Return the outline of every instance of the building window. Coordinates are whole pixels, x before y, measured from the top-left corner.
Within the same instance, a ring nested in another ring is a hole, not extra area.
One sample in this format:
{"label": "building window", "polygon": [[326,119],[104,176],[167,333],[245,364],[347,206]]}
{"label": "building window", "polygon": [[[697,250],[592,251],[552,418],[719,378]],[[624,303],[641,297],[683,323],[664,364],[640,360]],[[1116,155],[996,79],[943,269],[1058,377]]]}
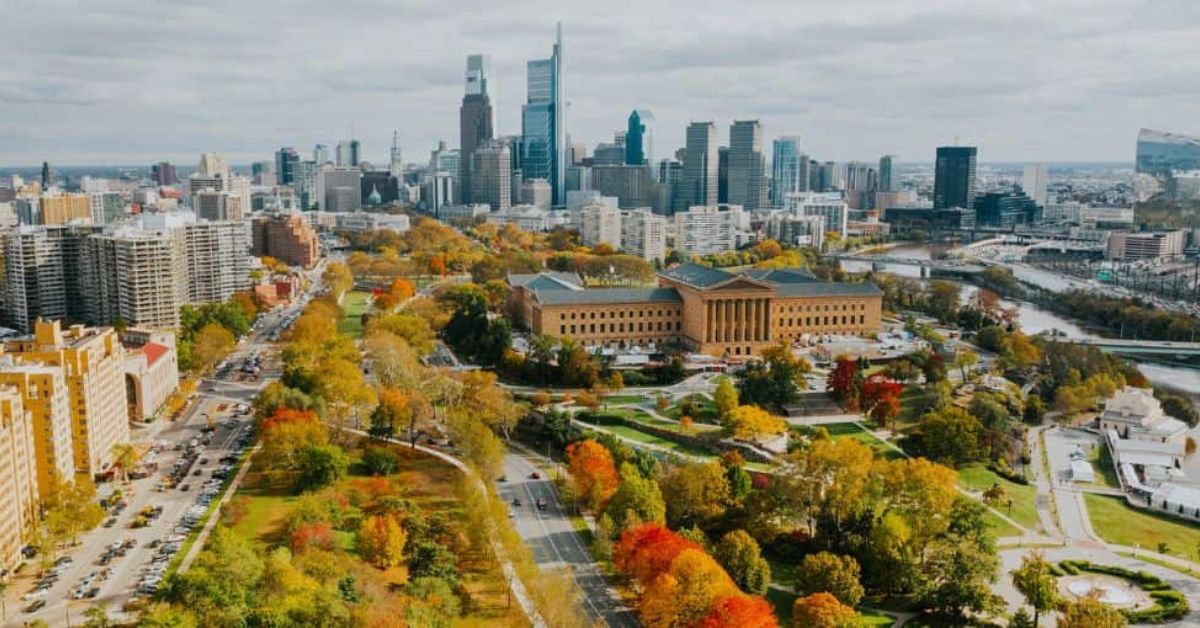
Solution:
{"label": "building window", "polygon": [[596,326],[595,323],[591,323],[593,324],[590,324],[590,333],[592,333],[594,334],[596,330]]}
{"label": "building window", "polygon": [[571,326],[570,324],[570,332],[573,334],[577,333],[576,332],[576,325],[572,324]]}
{"label": "building window", "polygon": [[564,325],[560,325],[560,335],[565,334],[566,332],[566,326]]}

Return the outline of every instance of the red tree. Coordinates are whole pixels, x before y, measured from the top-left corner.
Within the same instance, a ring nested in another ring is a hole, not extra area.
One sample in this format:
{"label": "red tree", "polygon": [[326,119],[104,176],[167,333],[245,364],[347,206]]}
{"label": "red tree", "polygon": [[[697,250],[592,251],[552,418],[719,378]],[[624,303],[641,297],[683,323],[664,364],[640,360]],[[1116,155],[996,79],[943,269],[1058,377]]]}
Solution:
{"label": "red tree", "polygon": [[899,397],[902,389],[901,385],[880,375],[874,375],[866,380],[862,389],[860,406],[866,409],[869,415],[880,425],[886,425],[888,421],[898,415],[900,407]]}
{"label": "red tree", "polygon": [[848,411],[857,411],[859,407],[858,402],[859,391],[862,385],[859,366],[857,361],[847,356],[838,356],[835,366],[828,378],[827,387]]}
{"label": "red tree", "polygon": [[328,550],[334,547],[333,530],[328,522],[317,522],[302,525],[294,531],[290,538],[290,547],[294,555],[313,548]]}
{"label": "red tree", "polygon": [[708,615],[698,624],[698,628],[779,628],[779,623],[773,612],[771,605],[762,597],[741,595],[718,599],[713,605]]}
{"label": "red tree", "polygon": [[613,551],[613,560],[619,571],[636,578],[644,587],[660,574],[667,572],[671,564],[678,554],[687,549],[703,550],[699,545],[676,534],[660,524],[649,523],[625,530]]}

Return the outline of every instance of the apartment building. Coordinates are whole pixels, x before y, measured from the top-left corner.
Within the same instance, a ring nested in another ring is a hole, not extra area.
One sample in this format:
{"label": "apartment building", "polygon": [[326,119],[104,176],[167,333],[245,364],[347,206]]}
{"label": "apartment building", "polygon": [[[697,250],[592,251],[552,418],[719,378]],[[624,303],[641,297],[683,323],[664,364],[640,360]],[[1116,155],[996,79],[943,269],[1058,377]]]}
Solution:
{"label": "apartment building", "polygon": [[7,325],[25,332],[32,332],[36,319],[75,319],[84,315],[84,296],[81,283],[80,250],[85,240],[101,229],[88,226],[22,226],[4,233],[2,244],[4,263],[4,300]]}
{"label": "apartment building", "polygon": [[617,206],[598,203],[590,203],[579,210],[580,230],[581,242],[588,246],[595,246],[605,242],[615,250],[621,247],[622,234],[621,211]]}
{"label": "apartment building", "polygon": [[300,266],[306,269],[314,267],[319,255],[317,233],[298,214],[281,214],[276,216],[255,218],[252,222],[252,251],[255,256],[269,256],[277,259],[290,266]]}
{"label": "apartment building", "polygon": [[621,218],[621,249],[626,253],[640,257],[652,263],[664,261],[666,255],[667,221],[666,217],[654,213],[648,208],[638,208],[623,212]]}
{"label": "apartment building", "polygon": [[38,321],[32,338],[12,340],[4,343],[3,354],[19,363],[43,365],[61,370],[67,393],[75,473],[96,476],[111,468],[114,459],[113,446],[130,440],[129,422],[125,397],[124,369],[125,353],[115,330],[111,328],[89,328],[78,324],[64,330],[58,321]]}
{"label": "apartment building", "polygon": [[251,281],[249,274],[249,237],[245,224],[240,221],[203,221],[187,224],[182,228],[186,247],[187,284],[187,303],[219,302],[227,300],[236,292],[250,289]]}
{"label": "apartment building", "polygon": [[825,220],[825,229],[845,237],[848,224],[849,205],[841,198],[841,193],[796,192],[785,195],[785,211],[800,216],[823,216]]}
{"label": "apartment building", "polygon": [[35,453],[37,486],[40,495],[48,495],[57,489],[61,482],[73,479],[76,473],[72,434],[70,401],[64,374],[61,368],[45,364],[21,362],[15,356],[0,354],[0,385],[15,388],[20,394],[23,406],[29,417],[32,428]]}
{"label": "apartment building", "polygon": [[11,386],[0,387],[0,568],[11,569],[22,561],[21,550],[26,544],[27,534],[32,528],[36,520],[39,496],[33,426],[30,415],[26,412],[20,392]]}
{"label": "apartment building", "polygon": [[131,325],[159,328],[173,328],[179,324],[179,307],[188,300],[188,270],[183,233],[177,230],[151,231],[133,228],[124,229],[87,238],[84,242],[82,260],[82,281],[86,291],[84,320],[100,323],[122,320]]}
{"label": "apartment building", "polygon": [[703,205],[690,207],[688,211],[675,213],[675,249],[685,256],[701,256],[731,251],[737,249],[737,232],[744,215],[741,207],[733,205]]}
{"label": "apartment building", "polygon": [[86,194],[63,193],[42,195],[39,200],[40,218],[39,224],[49,226],[64,225],[77,220],[90,221],[92,217],[92,205],[90,197]]}

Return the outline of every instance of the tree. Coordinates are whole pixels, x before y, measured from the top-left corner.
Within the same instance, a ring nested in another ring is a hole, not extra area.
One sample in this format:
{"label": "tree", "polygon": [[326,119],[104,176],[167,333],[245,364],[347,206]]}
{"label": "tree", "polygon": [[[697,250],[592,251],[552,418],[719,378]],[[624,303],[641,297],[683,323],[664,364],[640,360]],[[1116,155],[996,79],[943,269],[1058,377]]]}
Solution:
{"label": "tree", "polygon": [[85,628],[110,628],[116,625],[108,616],[107,603],[101,602],[84,611],[85,622],[83,624]]}
{"label": "tree", "polygon": [[414,579],[424,577],[437,578],[452,584],[457,584],[459,577],[456,555],[443,545],[434,541],[422,541],[412,550],[408,565],[410,577]]}
{"label": "tree", "polygon": [[1040,615],[1044,612],[1054,609],[1059,603],[1057,579],[1052,572],[1049,564],[1040,552],[1032,552],[1023,558],[1021,566],[1011,572],[1014,587],[1023,595],[1026,601],[1034,610],[1034,625],[1040,625]]}
{"label": "tree", "polygon": [[334,531],[329,522],[321,521],[300,525],[290,536],[289,546],[293,554],[299,555],[311,549],[330,550],[335,547]]}
{"label": "tree", "polygon": [[921,370],[908,358],[900,358],[889,363],[885,368],[883,372],[889,377],[902,383],[908,383],[915,382],[921,374]]}
{"label": "tree", "polygon": [[230,352],[237,342],[233,333],[218,323],[214,322],[206,325],[197,332],[192,343],[192,354],[191,363],[194,370],[200,373],[207,373]]}
{"label": "tree", "polygon": [[642,597],[640,613],[643,624],[649,628],[660,628],[694,625],[705,617],[718,599],[735,595],[739,593],[735,584],[714,560],[700,549],[691,548],[682,550],[672,561],[667,571],[659,575],[649,583]]}
{"label": "tree", "polygon": [[128,475],[130,470],[136,467],[141,457],[141,453],[137,447],[130,443],[115,443],[113,447],[114,464],[121,468],[122,483],[128,483]]}
{"label": "tree", "polygon": [[94,528],[102,522],[106,513],[98,502],[95,485],[89,477],[81,475],[70,481],[59,479],[50,493],[43,497],[44,518],[43,522],[50,537],[55,544],[68,541],[75,543],[80,533]]}
{"label": "tree", "polygon": [[1056,624],[1058,628],[1123,628],[1128,625],[1128,621],[1121,611],[1102,602],[1094,595],[1089,595],[1073,602],[1068,601],[1061,606],[1061,613]]}
{"label": "tree", "polygon": [[857,624],[858,614],[854,608],[843,604],[834,596],[825,592],[819,592],[795,600],[793,607],[793,625],[797,628],[849,628]]}
{"label": "tree", "polygon": [[742,591],[758,595],[762,595],[766,593],[770,580],[771,572],[769,563],[762,557],[759,545],[746,531],[738,529],[725,534],[716,545],[714,556]]}
{"label": "tree", "polygon": [[338,261],[329,263],[322,275],[322,281],[330,290],[331,294],[335,300],[340,302],[343,295],[353,287],[354,279],[350,269],[345,263]]}
{"label": "tree", "polygon": [[1002,484],[995,482],[992,486],[982,492],[981,496],[984,503],[991,507],[995,507],[1004,503],[1007,498],[1007,492]]}
{"label": "tree", "polygon": [[372,406],[376,400],[375,389],[366,382],[359,366],[345,359],[338,358],[326,361],[321,365],[321,370],[317,377],[316,395],[323,399],[327,404],[329,417],[336,428],[344,428],[349,418],[355,417],[357,422],[360,410]]}
{"label": "tree", "polygon": [[968,349],[962,349],[957,354],[955,360],[955,364],[959,367],[961,376],[965,383],[968,379],[967,370],[979,362],[979,355]]}
{"label": "tree", "polygon": [[787,424],[781,419],[756,406],[738,406],[724,414],[724,423],[735,438],[742,440],[755,441],[763,437],[775,436],[787,432]]}
{"label": "tree", "polygon": [[393,437],[408,421],[408,416],[412,411],[408,397],[399,390],[389,388],[382,390],[379,394],[379,402],[371,414],[369,432],[372,438],[387,440]]}
{"label": "tree", "polygon": [[746,628],[778,628],[779,623],[769,602],[761,597],[753,596],[736,595],[719,599],[714,602],[708,615],[698,624],[698,628],[727,628],[731,627]]}
{"label": "tree", "polygon": [[869,447],[856,439],[819,439],[790,455],[780,488],[785,511],[806,518],[810,533],[816,535],[818,518],[827,519],[835,531],[840,531],[842,524],[865,509],[875,452]]}
{"label": "tree", "polygon": [[825,551],[805,555],[796,572],[796,588],[798,592],[809,595],[822,592],[830,593],[843,603],[851,607],[856,606],[864,595],[864,590],[859,580],[861,571],[858,563],[852,556],[841,556]]}
{"label": "tree", "polygon": [[675,527],[694,525],[722,515],[730,496],[730,489],[722,467],[718,462],[693,462],[689,461],[673,466],[660,477],[658,481],[666,506],[668,523]]}
{"label": "tree", "polygon": [[865,381],[862,388],[860,405],[873,420],[880,426],[885,426],[899,414],[900,406],[899,398],[902,388],[900,384],[878,375],[874,375]]}
{"label": "tree", "polygon": [[362,463],[364,468],[373,475],[378,476],[384,476],[392,474],[396,472],[399,466],[398,456],[385,446],[372,446],[366,448],[362,456]]}
{"label": "tree", "polygon": [[924,560],[919,568],[924,581],[919,592],[920,602],[932,613],[960,623],[973,616],[984,615],[1003,608],[1003,601],[992,592],[991,584],[996,578],[998,560],[990,542],[982,543],[978,540],[952,534],[932,542],[924,553]]}
{"label": "tree", "polygon": [[678,535],[661,524],[647,523],[625,530],[613,550],[613,561],[618,570],[635,579],[643,588],[669,570],[675,558],[685,550],[701,550],[699,545]]}
{"label": "tree", "polygon": [[403,559],[403,553],[407,539],[407,533],[397,522],[394,517],[387,515],[376,515],[365,518],[360,525],[357,536],[357,544],[359,553],[364,559],[382,569],[386,569],[400,564]]}
{"label": "tree", "polygon": [[593,439],[588,439],[569,445],[566,450],[567,462],[576,492],[593,511],[600,512],[617,490],[619,479],[611,454],[606,448]]}
{"label": "tree", "polygon": [[932,460],[958,466],[980,459],[982,452],[980,444],[983,429],[978,419],[957,406],[947,406],[936,411],[925,414],[921,419],[911,439],[918,454],[926,456]]}
{"label": "tree", "polygon": [[849,411],[857,411],[859,407],[859,394],[863,383],[860,370],[860,365],[858,361],[846,356],[839,356],[836,360],[835,365],[829,376],[827,383],[827,390]]}
{"label": "tree", "polygon": [[722,378],[713,395],[713,399],[717,412],[718,419],[723,419],[738,406],[738,396],[737,391],[729,378]]}
{"label": "tree", "polygon": [[619,475],[620,479],[616,490],[608,501],[605,508],[607,515],[613,523],[615,531],[621,531],[635,524],[646,523],[665,524],[666,507],[658,484],[652,479],[643,476],[633,464],[627,462],[621,464]]}
{"label": "tree", "polygon": [[344,477],[350,464],[349,459],[339,446],[329,444],[324,445],[309,445],[304,447],[299,451],[298,472],[296,483],[298,490],[312,490],[329,485]]}

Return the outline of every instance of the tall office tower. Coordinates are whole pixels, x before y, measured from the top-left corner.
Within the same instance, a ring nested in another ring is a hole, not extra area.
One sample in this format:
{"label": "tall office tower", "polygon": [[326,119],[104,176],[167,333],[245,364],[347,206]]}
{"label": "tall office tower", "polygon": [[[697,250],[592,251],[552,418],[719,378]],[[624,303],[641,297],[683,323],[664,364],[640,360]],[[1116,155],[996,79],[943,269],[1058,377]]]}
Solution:
{"label": "tall office tower", "polygon": [[169,186],[180,182],[179,181],[175,167],[170,162],[160,162],[152,166],[152,178],[158,186]]}
{"label": "tall office tower", "polygon": [[63,193],[48,195],[44,194],[39,198],[40,218],[38,224],[51,226],[67,224],[76,221],[88,221],[92,219],[91,209],[92,205],[90,197],[85,194]]}
{"label": "tall office tower", "polygon": [[275,159],[276,185],[292,185],[295,180],[296,170],[300,160],[299,152],[294,148],[289,147],[283,147],[276,152]]}
{"label": "tall office tower", "polygon": [[340,167],[358,167],[360,164],[360,141],[353,139],[339,141],[336,147],[336,165]]}
{"label": "tall office tower", "polygon": [[848,162],[845,166],[845,181],[844,190],[850,206],[855,209],[873,209],[874,199],[878,184],[876,170],[869,165],[859,162]]}
{"label": "tall office tower", "polygon": [[848,205],[842,198],[841,194],[837,192],[825,193],[805,192],[789,193],[785,198],[784,212],[799,216],[824,216],[826,230],[845,236],[848,220]]}
{"label": "tall office tower", "polygon": [[977,147],[963,146],[945,146],[937,148],[936,157],[933,209],[961,208],[966,209],[974,209]]}
{"label": "tall office tower", "polygon": [[572,165],[567,168],[565,172],[566,178],[566,188],[568,193],[574,191],[584,191],[593,189],[592,182],[592,169],[590,166],[578,165]]}
{"label": "tall office tower", "polygon": [[620,209],[608,204],[597,202],[592,202],[579,209],[580,240],[583,244],[593,247],[602,243],[608,244],[615,250],[620,248],[622,243],[622,222]]}
{"label": "tall office tower", "polygon": [[581,165],[587,157],[587,149],[585,144],[581,142],[570,143],[568,150],[568,168],[572,165]]}
{"label": "tall office tower", "polygon": [[896,182],[893,177],[893,173],[894,155],[884,155],[879,159],[878,176],[878,192],[883,193],[888,193],[897,191]]}
{"label": "tall office tower", "polygon": [[524,178],[547,178],[553,189],[555,206],[565,203],[565,182],[566,150],[564,130],[562,81],[563,67],[562,29],[560,23],[557,27],[557,34],[551,57],[527,62],[527,102],[522,108],[522,174]]}
{"label": "tall office tower", "polygon": [[249,272],[250,244],[246,225],[241,221],[200,221],[184,225],[183,233],[187,258],[188,303],[206,303],[227,301],[236,292],[250,289],[251,283]]}
{"label": "tall office tower", "polygon": [[319,166],[316,161],[302,161],[297,164],[294,179],[292,186],[296,194],[300,209],[305,210],[311,209],[316,203],[316,184]]}
{"label": "tall office tower", "polygon": [[4,309],[8,326],[29,333],[33,331],[38,318],[79,320],[84,316],[83,293],[80,283],[80,249],[83,241],[89,236],[100,231],[99,227],[85,226],[23,226],[3,233]]}
{"label": "tall office tower", "polygon": [[1043,163],[1038,163],[1034,164],[1028,164],[1024,166],[1022,182],[1022,190],[1035,202],[1044,208],[1047,203],[1047,188],[1049,179],[1047,166]]}
{"label": "tall office tower", "polygon": [[598,143],[593,152],[591,163],[594,166],[609,165],[621,165],[625,164],[626,158],[626,148],[623,137],[617,137],[613,143]]}
{"label": "tall office tower", "polygon": [[68,394],[75,472],[92,476],[102,474],[114,464],[114,445],[130,441],[129,421],[125,393],[124,368],[125,353],[116,331],[112,327],[92,328],[76,325],[64,330],[57,321],[37,321],[33,338],[13,340],[4,343],[3,353],[17,362],[51,366],[62,370]]}
{"label": "tall office tower", "polygon": [[728,203],[729,182],[728,178],[729,172],[729,148],[721,145],[718,149],[717,184],[717,197],[718,203]]}
{"label": "tall office tower", "polygon": [[808,159],[809,175],[809,185],[807,191],[822,191],[823,179],[823,171],[822,164],[816,160],[806,157]]}
{"label": "tall office tower", "polygon": [[41,172],[41,189],[44,191],[49,189],[53,183],[51,171],[48,162],[43,161]]}
{"label": "tall office tower", "polygon": [[175,328],[179,323],[179,308],[188,301],[186,247],[182,232],[177,229],[142,229],[132,225],[88,238],[82,243],[81,264],[81,282],[86,293],[84,318],[95,323],[106,323],[120,319],[130,325],[158,329]]}
{"label": "tall office tower", "polygon": [[512,185],[511,158],[508,143],[501,141],[493,140],[476,148],[471,157],[471,170],[473,183],[472,196],[469,202],[488,204],[493,212],[506,211],[512,204]]}
{"label": "tall office tower", "polygon": [[403,162],[401,149],[398,136],[398,131],[393,131],[393,139],[389,154],[389,173],[395,177],[401,177],[403,174]]}
{"label": "tall office tower", "polygon": [[471,156],[477,147],[493,139],[494,135],[494,114],[490,97],[489,87],[493,80],[493,72],[490,55],[469,55],[467,59],[465,79],[465,91],[460,108],[460,160],[458,172],[458,188],[465,199],[471,198]]}
{"label": "tall office tower", "polygon": [[665,260],[666,247],[667,217],[653,213],[645,207],[624,211],[621,218],[622,239],[620,248],[626,253],[640,257],[652,263]]}
{"label": "tall office tower", "polygon": [[591,168],[591,188],[604,196],[617,197],[620,208],[645,207],[651,205],[653,198],[653,183],[652,171],[649,165],[635,165],[620,164],[616,165],[598,165]]}
{"label": "tall office tower", "polygon": [[651,205],[656,213],[669,214],[673,212],[678,191],[681,184],[682,172],[682,165],[679,161],[664,159],[657,164],[657,180],[653,187]]}
{"label": "tall office tower", "polygon": [[719,158],[715,123],[709,122],[691,122],[686,133],[686,146],[679,188],[674,201],[675,212],[684,211],[693,206],[713,205],[717,203],[718,195],[718,165]]}
{"label": "tall office tower", "polygon": [[88,194],[91,206],[90,213],[94,225],[108,225],[117,223],[123,218],[125,207],[124,197],[121,192],[111,191],[95,192]]}
{"label": "tall office tower", "polygon": [[774,207],[782,207],[785,194],[793,192],[804,191],[808,188],[807,173],[807,157],[803,157],[805,164],[801,164],[802,155],[799,149],[801,139],[797,136],[783,136],[773,141],[772,167],[772,179],[773,183],[771,200]]}
{"label": "tall office tower", "polygon": [[70,402],[63,370],[50,365],[18,361],[14,357],[0,355],[0,386],[12,387],[19,391],[25,411],[31,420],[34,443],[37,485],[38,491],[43,497],[51,494],[59,488],[64,481],[71,481],[76,474]]}
{"label": "tall office tower", "polygon": [[319,180],[322,192],[319,196],[322,211],[338,212],[355,211],[361,210],[361,185],[362,171],[356,167],[329,167],[322,172]]}
{"label": "tall office tower", "polygon": [[328,146],[323,144],[315,144],[313,152],[313,160],[317,165],[319,167],[329,162],[330,162],[330,151]]}
{"label": "tall office tower", "polygon": [[768,206],[768,187],[766,177],[766,163],[763,151],[762,128],[759,120],[741,120],[733,122],[730,128],[729,166],[728,183],[728,202],[742,206],[745,210],[750,211]]}
{"label": "tall office tower", "polygon": [[251,163],[251,180],[253,185],[268,186],[273,186],[277,184],[278,180],[276,174],[276,164],[272,161],[256,161]]}
{"label": "tall office tower", "polygon": [[221,178],[228,179],[231,175],[231,170],[228,161],[221,155],[214,152],[202,154],[195,175],[205,178]]}
{"label": "tall office tower", "polygon": [[633,110],[628,119],[628,124],[625,139],[625,164],[630,165],[652,165],[654,161],[654,153],[653,149],[654,141],[654,115],[648,110]]}
{"label": "tall office tower", "polygon": [[0,390],[0,495],[5,496],[0,501],[0,563],[7,565],[18,565],[24,560],[20,550],[27,545],[25,540],[33,528],[36,521],[39,496],[36,471],[37,467],[32,421],[25,408],[20,392],[13,387],[3,386]]}
{"label": "tall office tower", "polygon": [[228,220],[240,220],[249,212],[249,208],[243,205],[241,196],[230,192],[221,191],[203,190],[193,195],[193,207],[197,217],[203,220],[221,221]]}
{"label": "tall office tower", "polygon": [[423,194],[427,210],[436,217],[442,207],[454,204],[455,191],[453,186],[455,177],[449,173],[443,171],[430,175],[428,182],[424,185]]}

